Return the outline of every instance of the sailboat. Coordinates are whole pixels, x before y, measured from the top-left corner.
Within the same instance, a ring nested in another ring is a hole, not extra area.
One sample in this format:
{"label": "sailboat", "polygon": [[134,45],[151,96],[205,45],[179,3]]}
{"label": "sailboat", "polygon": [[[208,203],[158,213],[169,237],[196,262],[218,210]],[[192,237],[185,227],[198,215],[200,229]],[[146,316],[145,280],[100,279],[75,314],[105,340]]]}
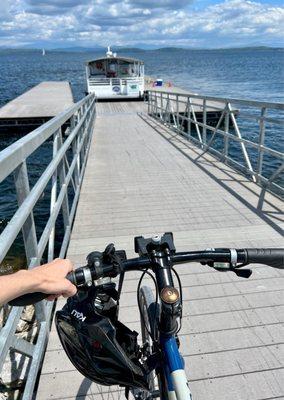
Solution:
{"label": "sailboat", "polygon": [[45,49],[43,47],[42,52],[42,56],[45,56]]}

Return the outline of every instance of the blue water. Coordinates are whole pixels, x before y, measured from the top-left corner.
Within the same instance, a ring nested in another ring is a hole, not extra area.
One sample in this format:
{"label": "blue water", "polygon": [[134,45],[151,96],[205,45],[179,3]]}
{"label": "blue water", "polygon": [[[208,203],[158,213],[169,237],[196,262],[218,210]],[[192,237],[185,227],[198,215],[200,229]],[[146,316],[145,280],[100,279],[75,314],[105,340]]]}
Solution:
{"label": "blue water", "polygon": [[[198,50],[144,51],[123,53],[124,55],[133,56],[144,60],[146,74],[174,82],[179,86],[203,94],[218,96],[225,96],[237,98],[249,98],[263,101],[284,102],[284,51],[276,49],[258,50]],[[84,96],[85,86],[85,72],[84,61],[98,57],[101,53],[69,53],[49,52],[43,57],[40,52],[19,52],[0,53],[0,106],[42,81],[47,80],[67,80],[71,82],[75,100],[78,100]]]}
{"label": "blue water", "polygon": [[[284,51],[276,49],[257,49],[252,50],[171,50],[126,52],[120,55],[131,56],[145,60],[145,73],[172,82],[181,87],[197,93],[215,96],[251,99],[263,101],[284,102]],[[0,52],[0,107],[6,103],[42,81],[53,80],[67,80],[71,82],[75,102],[85,96],[85,61],[103,55],[99,53],[77,53],[49,52],[43,57],[40,51],[15,51],[11,52]],[[0,183],[0,232],[4,229],[17,206],[11,177]],[[38,178],[51,156],[51,145],[47,143],[34,155],[29,159],[31,187]],[[21,235],[19,235],[18,241],[9,254],[4,268],[9,268],[10,264],[21,266],[25,263]],[[35,216],[41,226],[49,213],[47,200],[49,196],[48,191],[38,203]],[[281,141],[281,131],[270,131],[267,127],[266,144],[274,148],[278,148]],[[0,151],[18,138],[11,133],[10,137],[0,138]],[[256,131],[249,125],[241,127],[250,139],[256,138]],[[266,163],[267,173],[271,165],[268,159]]]}

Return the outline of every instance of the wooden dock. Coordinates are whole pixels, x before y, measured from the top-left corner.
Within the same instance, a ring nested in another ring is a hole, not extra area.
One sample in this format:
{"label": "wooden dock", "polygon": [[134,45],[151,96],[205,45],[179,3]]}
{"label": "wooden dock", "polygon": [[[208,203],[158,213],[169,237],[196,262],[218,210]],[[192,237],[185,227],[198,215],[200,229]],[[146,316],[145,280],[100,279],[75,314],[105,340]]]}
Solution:
{"label": "wooden dock", "polygon": [[45,81],[47,82],[42,82],[3,106],[0,110],[0,131],[2,132],[8,129],[11,134],[11,127],[14,128],[14,131],[26,127],[30,130],[35,127],[40,125],[70,107],[74,104],[72,90],[69,82],[65,81]]}
{"label": "wooden dock", "polygon": [[[68,257],[78,266],[84,264],[86,255],[92,250],[102,250],[110,242],[114,242],[119,249],[125,248],[129,257],[134,256],[133,239],[135,235],[158,233],[169,231],[174,233],[176,247],[178,251],[211,247],[226,247],[279,246],[283,244],[279,219],[282,203],[276,198],[268,193],[262,205],[259,200],[260,188],[208,154],[196,161],[201,150],[146,115],[146,105],[141,102],[97,103],[97,115],[91,147],[68,253]],[[198,264],[177,266],[183,285],[184,307],[183,325],[180,336],[181,347],[194,400],[261,400],[284,399],[283,353],[283,271],[256,265],[249,281],[228,273],[219,273]],[[62,349],[53,323],[35,400],[73,400],[116,399],[123,398],[116,387],[103,387],[91,382],[74,369]],[[126,279],[121,304],[121,320],[139,332],[139,317],[136,302],[137,273],[131,273]],[[61,308],[65,301],[59,300],[56,308]]]}

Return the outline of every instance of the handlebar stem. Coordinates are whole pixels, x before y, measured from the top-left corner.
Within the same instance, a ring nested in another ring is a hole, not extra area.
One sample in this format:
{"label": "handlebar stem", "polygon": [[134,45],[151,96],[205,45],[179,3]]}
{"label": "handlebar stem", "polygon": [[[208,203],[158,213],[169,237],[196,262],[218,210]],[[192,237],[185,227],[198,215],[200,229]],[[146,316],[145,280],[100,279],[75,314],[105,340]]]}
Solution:
{"label": "handlebar stem", "polygon": [[[155,275],[159,294],[161,301],[161,315],[159,327],[160,331],[165,335],[171,335],[176,333],[178,329],[177,319],[181,316],[181,306],[180,295],[177,289],[175,288],[171,269],[173,265],[169,249],[151,250],[151,267]],[[174,298],[168,293],[175,293]]]}

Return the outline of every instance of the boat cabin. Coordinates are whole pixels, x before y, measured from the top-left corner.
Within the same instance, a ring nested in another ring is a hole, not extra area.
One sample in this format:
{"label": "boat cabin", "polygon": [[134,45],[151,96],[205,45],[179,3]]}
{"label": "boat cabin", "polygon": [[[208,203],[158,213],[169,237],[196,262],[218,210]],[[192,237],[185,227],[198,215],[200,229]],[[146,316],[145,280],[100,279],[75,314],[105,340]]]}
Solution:
{"label": "boat cabin", "polygon": [[142,98],[144,93],[144,62],[133,58],[119,57],[108,48],[106,55],[106,57],[93,60],[86,63],[87,91],[89,93],[95,92],[97,97],[104,99],[121,97]]}

